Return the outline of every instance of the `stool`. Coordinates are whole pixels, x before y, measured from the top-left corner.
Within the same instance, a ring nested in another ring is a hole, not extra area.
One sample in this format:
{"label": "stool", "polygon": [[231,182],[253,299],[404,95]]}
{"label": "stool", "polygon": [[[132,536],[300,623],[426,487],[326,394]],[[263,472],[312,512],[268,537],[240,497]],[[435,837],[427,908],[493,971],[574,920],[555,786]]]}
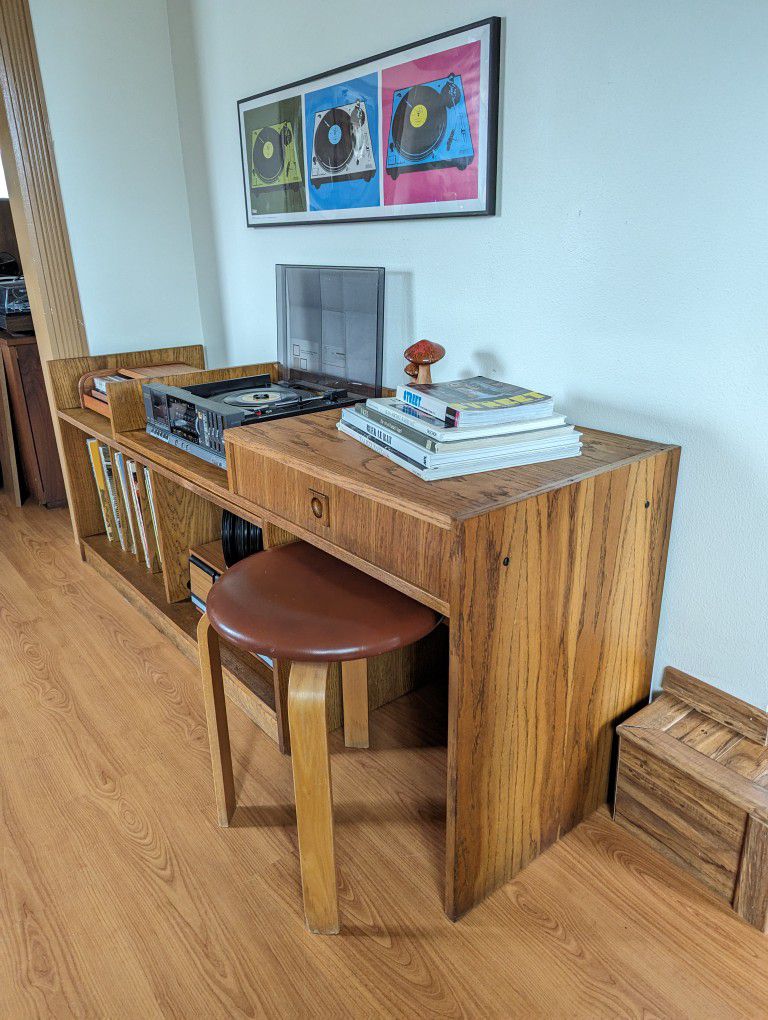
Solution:
{"label": "stool", "polygon": [[326,707],[327,684],[330,663],[341,662],[345,740],[355,746],[368,745],[367,659],[409,645],[430,633],[441,619],[434,611],[309,544],[299,542],[260,552],[232,566],[213,586],[207,598],[207,611],[197,629],[219,825],[227,826],[236,807],[218,636],[243,650],[292,661],[288,691],[288,712],[304,906],[307,926],[311,932],[333,934],[339,930]]}

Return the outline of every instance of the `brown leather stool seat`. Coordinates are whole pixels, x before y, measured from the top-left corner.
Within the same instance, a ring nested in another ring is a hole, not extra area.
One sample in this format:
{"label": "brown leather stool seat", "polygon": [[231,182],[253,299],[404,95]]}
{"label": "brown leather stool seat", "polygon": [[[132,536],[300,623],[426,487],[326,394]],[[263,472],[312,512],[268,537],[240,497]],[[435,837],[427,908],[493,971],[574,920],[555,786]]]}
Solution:
{"label": "brown leather stool seat", "polygon": [[222,637],[239,647],[255,653],[297,661],[341,661],[367,658],[410,645],[433,630],[439,618],[435,612],[371,577],[307,543],[297,542],[261,552],[237,563],[221,577],[208,594],[206,610],[211,624]]}
{"label": "brown leather stool seat", "polygon": [[236,807],[218,635],[244,650],[292,661],[287,698],[305,915],[311,931],[323,933],[339,932],[326,704],[327,681],[331,662],[341,661],[345,743],[349,746],[368,747],[368,718],[367,659],[407,646],[430,633],[441,619],[434,611],[310,545],[298,542],[261,552],[233,566],[211,587],[205,612],[197,629],[219,824],[227,826]]}

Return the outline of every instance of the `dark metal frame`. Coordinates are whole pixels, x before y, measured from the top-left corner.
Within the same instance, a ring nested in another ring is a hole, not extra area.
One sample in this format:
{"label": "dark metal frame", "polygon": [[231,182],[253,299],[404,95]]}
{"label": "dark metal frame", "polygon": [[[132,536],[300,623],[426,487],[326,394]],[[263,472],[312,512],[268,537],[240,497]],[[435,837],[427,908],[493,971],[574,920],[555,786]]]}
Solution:
{"label": "dark metal frame", "polygon": [[[246,226],[255,228],[367,222],[395,221],[446,217],[494,215],[496,211],[496,185],[497,179],[499,88],[501,19],[497,17],[491,17],[442,33],[429,37],[314,75],[243,98],[237,102],[238,120],[238,130],[242,167],[246,162],[243,147],[241,120],[241,105],[286,89],[297,88],[343,72],[352,71],[366,64],[405,52],[416,47],[439,41],[467,31],[485,26],[489,26],[488,85],[488,119],[486,173],[486,200],[484,209],[471,211],[406,213],[393,216],[369,215],[336,219],[319,217],[275,223],[249,223],[249,182],[245,174],[243,179],[246,216]],[[305,147],[307,142],[305,129]]]}

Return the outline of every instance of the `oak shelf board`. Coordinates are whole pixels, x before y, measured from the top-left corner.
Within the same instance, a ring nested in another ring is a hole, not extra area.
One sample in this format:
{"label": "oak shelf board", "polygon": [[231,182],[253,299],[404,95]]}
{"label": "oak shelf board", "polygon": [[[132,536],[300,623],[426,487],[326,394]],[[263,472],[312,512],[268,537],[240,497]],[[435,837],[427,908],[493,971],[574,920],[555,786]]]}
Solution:
{"label": "oak shelf board", "polygon": [[310,462],[316,476],[450,529],[456,523],[676,448],[675,446],[602,432],[577,426],[583,437],[582,453],[579,457],[426,482],[337,430],[340,411],[332,410],[239,427],[227,432],[227,444],[247,449],[305,471]]}
{"label": "oak shelf board", "polygon": [[256,512],[253,504],[243,500],[229,490],[226,471],[195,456],[161,441],[141,430],[118,433],[112,444],[133,458],[214,502],[220,507],[228,509],[260,526],[264,525],[263,518]]}
{"label": "oak shelf board", "polygon": [[160,472],[179,484],[207,498],[222,508],[228,509],[263,527],[263,519],[254,513],[254,507],[240,499],[228,489],[226,471],[152,437],[142,430],[127,432],[113,433],[108,419],[90,410],[77,407],[58,411],[58,417],[81,431],[89,437],[95,438],[152,469]]}
{"label": "oak shelf board", "polygon": [[[121,594],[138,609],[161,631],[173,639],[175,644],[190,658],[197,660],[196,630],[201,614],[189,600],[173,603],[167,601],[161,574],[148,572],[138,560],[102,534],[82,539],[85,558],[102,576],[111,581]],[[232,697],[233,691],[227,691],[231,698],[264,729],[261,720],[248,711],[248,704],[269,723],[270,715],[276,731],[275,696],[272,669],[256,657],[236,650],[222,641],[222,663],[225,679],[238,688],[243,697]],[[255,697],[261,705],[251,705]]]}
{"label": "oak shelf board", "polygon": [[114,446],[115,442],[112,430],[110,419],[91,410],[78,407],[58,411],[58,417],[79,429],[89,436]]}

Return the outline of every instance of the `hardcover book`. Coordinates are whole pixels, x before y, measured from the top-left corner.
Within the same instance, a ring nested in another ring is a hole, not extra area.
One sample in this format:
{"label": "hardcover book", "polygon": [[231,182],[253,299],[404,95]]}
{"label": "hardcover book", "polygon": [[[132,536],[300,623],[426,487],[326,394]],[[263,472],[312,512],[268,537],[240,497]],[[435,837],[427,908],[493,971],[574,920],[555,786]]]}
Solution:
{"label": "hardcover book", "polygon": [[459,429],[445,424],[427,412],[403,403],[392,397],[367,399],[366,404],[357,404],[354,409],[368,419],[390,429],[420,445],[427,451],[436,452],[455,446],[459,449],[469,443],[484,439],[509,437],[527,431],[559,427],[566,424],[566,416],[558,414],[547,417],[485,425],[468,425]]}
{"label": "hardcover book", "polygon": [[99,443],[95,438],[91,438],[86,441],[88,453],[99,497],[101,511],[107,537],[110,542],[114,541],[115,533],[112,516],[112,512],[99,450]]}
{"label": "hardcover book", "polygon": [[455,462],[428,466],[394,449],[370,435],[357,429],[349,422],[341,420],[336,424],[338,430],[421,478],[426,481],[445,479],[504,468],[515,467],[578,456],[581,448],[578,434],[574,433],[572,441],[551,448],[517,454],[508,453],[495,459],[483,458],[459,465]]}
{"label": "hardcover book", "polygon": [[453,427],[545,417],[553,413],[553,398],[542,393],[482,376],[476,376],[468,379],[442,383],[417,384],[398,386],[397,399],[410,406],[420,408]]}
{"label": "hardcover book", "polygon": [[119,543],[123,551],[127,551],[127,546],[119,504],[118,496],[113,472],[110,448],[103,444],[99,444],[99,453],[110,504],[112,511]]}
{"label": "hardcover book", "polygon": [[365,414],[365,404],[342,410],[342,421],[399,453],[403,454],[425,467],[436,467],[442,465],[471,465],[489,462],[497,463],[501,457],[518,456],[577,444],[579,436],[571,426],[530,430],[512,435],[468,440],[464,442],[438,444],[427,437],[416,434],[424,442],[414,442],[410,437],[395,429],[371,420]]}

